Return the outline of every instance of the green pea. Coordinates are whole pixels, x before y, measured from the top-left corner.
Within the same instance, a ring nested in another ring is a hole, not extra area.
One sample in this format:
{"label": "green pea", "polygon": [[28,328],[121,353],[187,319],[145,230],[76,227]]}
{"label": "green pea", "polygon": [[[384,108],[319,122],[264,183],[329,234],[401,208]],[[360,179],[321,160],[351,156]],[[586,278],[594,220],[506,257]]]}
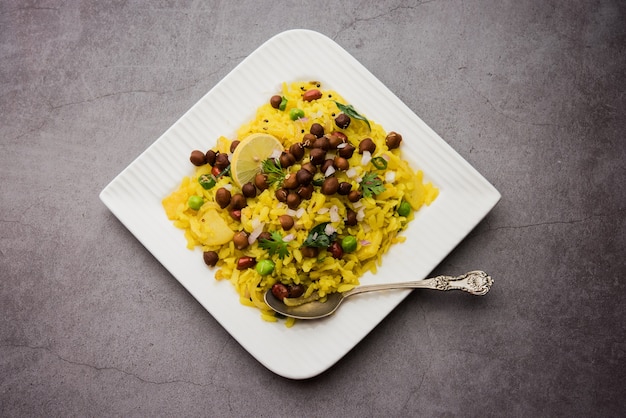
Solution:
{"label": "green pea", "polygon": [[275,263],[272,260],[266,259],[262,260],[260,260],[256,265],[256,270],[260,275],[264,276],[272,273],[275,267]]}
{"label": "green pea", "polygon": [[397,210],[398,215],[405,217],[408,217],[411,212],[411,205],[406,201],[402,201],[399,206]]}
{"label": "green pea", "polygon": [[193,195],[195,196],[190,196],[187,203],[190,208],[194,210],[197,210],[201,208],[204,202],[204,200],[201,196]]}
{"label": "green pea", "polygon": [[355,237],[353,236],[347,236],[343,238],[341,242],[341,246],[344,252],[348,253],[353,252],[356,250],[357,246],[357,241]]}
{"label": "green pea", "polygon": [[295,120],[294,121],[303,117],[304,117],[304,111],[298,108],[292,108],[289,113],[291,120]]}

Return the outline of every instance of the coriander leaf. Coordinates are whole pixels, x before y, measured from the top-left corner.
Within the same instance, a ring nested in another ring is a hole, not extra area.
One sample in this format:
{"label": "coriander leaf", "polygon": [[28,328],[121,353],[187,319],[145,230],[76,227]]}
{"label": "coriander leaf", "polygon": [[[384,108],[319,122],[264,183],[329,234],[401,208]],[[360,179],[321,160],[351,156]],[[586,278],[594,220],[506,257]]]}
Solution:
{"label": "coriander leaf", "polygon": [[364,121],[367,125],[370,131],[371,131],[371,127],[369,122],[367,118],[364,117],[357,112],[352,105],[345,105],[336,101],[335,102],[335,103],[339,109],[341,111],[352,118]]}
{"label": "coriander leaf", "polygon": [[284,242],[282,235],[277,231],[273,231],[269,234],[271,235],[271,239],[261,239],[259,242],[259,247],[268,250],[270,255],[278,255],[280,259],[284,259],[285,257],[289,255],[288,246],[288,242]]}
{"label": "coriander leaf", "polygon": [[267,180],[269,184],[279,184],[283,182],[285,178],[286,174],[282,169],[280,162],[276,159],[269,158],[262,161],[262,169],[263,173],[267,174],[268,178]]}
{"label": "coriander leaf", "polygon": [[360,187],[365,197],[370,197],[382,193],[385,189],[382,180],[378,177],[376,173],[369,172],[364,175],[362,180],[360,184]]}
{"label": "coriander leaf", "polygon": [[317,225],[312,228],[302,245],[304,247],[308,247],[327,248],[335,239],[338,233],[334,232],[328,236],[325,231],[326,227],[330,222],[326,222]]}

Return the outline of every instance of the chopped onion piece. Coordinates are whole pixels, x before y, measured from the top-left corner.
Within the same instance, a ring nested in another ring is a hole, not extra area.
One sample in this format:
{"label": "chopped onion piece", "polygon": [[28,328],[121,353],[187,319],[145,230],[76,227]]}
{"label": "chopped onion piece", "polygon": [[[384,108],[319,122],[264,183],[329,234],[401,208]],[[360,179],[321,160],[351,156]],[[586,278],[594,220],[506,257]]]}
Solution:
{"label": "chopped onion piece", "polygon": [[296,216],[296,210],[291,209],[287,209],[286,214],[293,217]]}
{"label": "chopped onion piece", "polygon": [[362,208],[357,211],[356,219],[360,222],[363,221],[365,217],[364,208]]}
{"label": "chopped onion piece", "polygon": [[324,172],[325,177],[329,177],[331,175],[336,171],[334,167],[333,166],[329,166],[325,172],[325,174]]}
{"label": "chopped onion piece", "polygon": [[301,218],[306,212],[305,208],[301,207],[296,211],[295,215],[297,218]]}
{"label": "chopped onion piece", "polygon": [[340,143],[338,146],[337,144],[337,149],[341,149],[345,148],[348,144],[347,142],[344,142]]}
{"label": "chopped onion piece", "polygon": [[352,179],[356,177],[358,173],[357,174],[357,170],[353,167],[350,167],[345,173],[347,177]]}
{"label": "chopped onion piece", "polygon": [[394,171],[387,171],[385,174],[385,181],[388,183],[393,183],[395,180],[396,176],[396,172]]}
{"label": "chopped onion piece", "polygon": [[324,229],[324,233],[329,236],[333,234],[336,230],[331,224],[327,224]]}
{"label": "chopped onion piece", "polygon": [[290,242],[294,240],[295,239],[295,235],[293,234],[289,234],[283,237],[283,239],[284,242]]}
{"label": "chopped onion piece", "polygon": [[323,207],[318,210],[318,214],[324,214],[328,212],[329,212],[329,208],[327,207]]}
{"label": "chopped onion piece", "polygon": [[249,245],[252,245],[258,239],[259,235],[263,232],[264,224],[260,223],[250,234],[248,237],[248,241]]}
{"label": "chopped onion piece", "polygon": [[371,152],[367,151],[364,151],[362,155],[361,161],[361,165],[366,165],[371,161],[372,157]]}
{"label": "chopped onion piece", "polygon": [[227,183],[222,186],[223,188],[229,191],[232,191],[233,185],[231,183]]}
{"label": "chopped onion piece", "polygon": [[339,222],[341,219],[338,212],[338,207],[335,205],[333,205],[330,209],[330,218],[331,222]]}
{"label": "chopped onion piece", "polygon": [[390,161],[390,157],[386,154],[383,154],[382,156],[383,160],[384,158],[387,162]]}
{"label": "chopped onion piece", "polygon": [[371,244],[371,242],[367,240],[361,240],[360,243],[362,246],[366,246],[370,244]]}

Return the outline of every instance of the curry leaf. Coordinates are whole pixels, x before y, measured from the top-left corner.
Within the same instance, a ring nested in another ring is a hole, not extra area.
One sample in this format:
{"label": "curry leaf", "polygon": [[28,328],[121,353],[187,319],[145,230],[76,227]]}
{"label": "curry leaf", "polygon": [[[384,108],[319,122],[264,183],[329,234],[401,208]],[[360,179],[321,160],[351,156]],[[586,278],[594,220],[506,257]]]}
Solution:
{"label": "curry leaf", "polygon": [[356,111],[352,105],[345,105],[336,101],[335,102],[335,103],[339,109],[341,111],[352,118],[364,121],[367,125],[370,131],[371,131],[371,127],[369,122],[368,119],[361,115]]}
{"label": "curry leaf", "polygon": [[330,222],[326,222],[317,225],[312,228],[302,245],[304,247],[310,247],[325,248],[329,246],[335,239],[337,235],[336,231],[330,234],[331,235],[326,234],[326,227]]}

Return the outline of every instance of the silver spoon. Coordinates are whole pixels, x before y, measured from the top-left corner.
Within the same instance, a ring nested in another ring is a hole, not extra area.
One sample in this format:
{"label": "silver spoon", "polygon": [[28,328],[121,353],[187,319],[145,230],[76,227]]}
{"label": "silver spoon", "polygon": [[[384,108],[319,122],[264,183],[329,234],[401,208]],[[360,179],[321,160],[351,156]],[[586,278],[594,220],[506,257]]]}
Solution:
{"label": "silver spoon", "polygon": [[285,316],[300,319],[319,319],[330,315],[336,311],[345,298],[358,294],[368,292],[397,289],[407,289],[424,288],[444,291],[449,290],[461,290],[476,295],[486,295],[493,283],[492,278],[483,271],[472,271],[456,277],[450,276],[439,276],[422,280],[399,283],[367,285],[356,287],[343,293],[333,293],[327,296],[326,302],[312,301],[297,305],[297,299],[291,299],[293,306],[289,306],[272,294],[271,289],[265,293],[264,300],[271,309]]}

